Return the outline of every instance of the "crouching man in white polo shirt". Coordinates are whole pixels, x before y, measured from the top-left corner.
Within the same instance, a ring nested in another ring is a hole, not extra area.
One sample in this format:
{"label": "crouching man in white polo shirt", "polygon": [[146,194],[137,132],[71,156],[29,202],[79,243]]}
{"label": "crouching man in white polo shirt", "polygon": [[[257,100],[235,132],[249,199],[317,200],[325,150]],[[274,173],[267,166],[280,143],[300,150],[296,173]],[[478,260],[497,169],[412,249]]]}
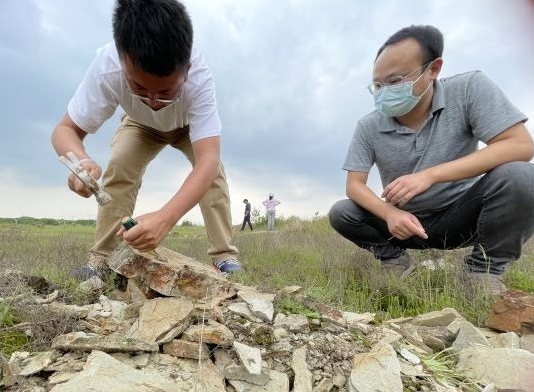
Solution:
{"label": "crouching man in white polo shirt", "polygon": [[[86,159],[82,164],[96,180],[101,176],[101,167],[86,152],[83,142],[86,136],[96,132],[106,120],[112,116],[119,105],[124,111],[122,121],[111,143],[112,155],[103,177],[103,188],[114,198],[111,203],[99,208],[96,232],[96,241],[92,249],[89,264],[75,273],[83,280],[93,275],[106,276],[105,260],[123,238],[132,246],[142,251],[155,249],[183,215],[199,202],[208,235],[212,245],[208,252],[216,268],[225,273],[242,269],[237,261],[237,248],[231,244],[232,236],[229,193],[223,166],[219,161],[221,125],[217,110],[214,82],[206,63],[198,50],[192,47],[193,29],[189,16],[183,5],[174,0],[117,0],[113,16],[113,41],[99,50],[68,105],[67,113],[53,131],[52,142],[57,153],[62,155],[71,150],[81,159]],[[117,236],[123,216],[132,215],[145,168],[167,144],[180,150],[192,164],[192,170],[174,195],[158,210],[135,218],[139,224]],[[68,179],[69,189],[88,198],[92,194],[72,175]]]}
{"label": "crouching man in white polo shirt", "polygon": [[[359,246],[372,252],[385,269],[403,278],[413,271],[414,264],[405,250],[429,248],[450,249],[472,245],[472,253],[465,258],[465,275],[469,281],[495,295],[505,289],[501,277],[508,263],[520,257],[522,246],[534,232],[534,166],[529,162],[534,152],[532,139],[524,124],[527,119],[488,78],[478,71],[469,72],[438,80],[442,65],[443,37],[439,30],[431,26],[411,26],[402,29],[390,37],[379,50],[373,67],[373,81],[368,87],[374,98],[376,110],[359,120],[343,168],[348,172],[346,190],[349,199],[337,202],[329,212],[330,223],[339,233]],[[366,185],[369,171],[376,163],[384,189],[380,198]],[[487,146],[477,149],[479,141]]]}

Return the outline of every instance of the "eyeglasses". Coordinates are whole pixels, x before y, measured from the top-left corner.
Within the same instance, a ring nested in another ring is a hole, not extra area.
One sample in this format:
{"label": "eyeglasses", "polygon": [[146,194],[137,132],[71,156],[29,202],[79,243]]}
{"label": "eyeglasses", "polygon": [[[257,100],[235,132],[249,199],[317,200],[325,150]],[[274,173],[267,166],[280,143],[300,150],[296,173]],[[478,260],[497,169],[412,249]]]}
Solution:
{"label": "eyeglasses", "polygon": [[179,89],[178,95],[174,98],[170,99],[163,99],[156,95],[152,96],[151,94],[141,95],[135,93],[131,91],[127,76],[125,76],[125,80],[127,89],[130,95],[146,103],[153,103],[160,104],[166,106],[170,105],[181,100],[181,96],[184,87],[187,80],[187,76],[182,83]]}
{"label": "eyeglasses", "polygon": [[157,95],[153,97],[149,94],[145,95],[139,95],[134,93],[128,89],[130,95],[134,97],[139,99],[144,102],[151,103],[151,102],[160,104],[168,106],[176,102],[180,101],[180,95],[172,99],[162,99]]}
{"label": "eyeglasses", "polygon": [[[431,61],[424,64],[417,69],[403,76],[393,76],[389,78],[384,82],[373,82],[368,85],[367,88],[372,95],[374,95],[379,92],[382,88],[386,86],[395,85],[400,83],[406,78],[412,75],[422,69],[429,66],[433,61]],[[422,74],[427,70],[425,69]]]}

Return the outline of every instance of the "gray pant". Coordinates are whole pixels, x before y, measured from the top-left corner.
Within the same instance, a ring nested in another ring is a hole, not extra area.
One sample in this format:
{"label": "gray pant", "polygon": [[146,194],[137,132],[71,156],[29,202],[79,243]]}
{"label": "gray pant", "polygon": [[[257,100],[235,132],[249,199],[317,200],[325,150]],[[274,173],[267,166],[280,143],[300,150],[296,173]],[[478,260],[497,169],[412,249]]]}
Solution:
{"label": "gray pant", "polygon": [[274,230],[275,216],[275,211],[267,211],[266,214],[267,216],[267,220],[268,230]]}
{"label": "gray pant", "polygon": [[489,272],[502,275],[508,263],[520,258],[522,245],[530,238],[534,231],[534,165],[524,162],[514,162],[501,165],[483,176],[456,201],[444,209],[427,213],[414,213],[423,226],[428,236],[426,240],[416,236],[404,240],[394,239],[388,240],[391,236],[385,221],[373,215],[349,199],[338,201],[332,207],[329,213],[330,223],[337,232],[360,247],[371,251],[377,259],[386,260],[397,257],[406,249],[451,249],[473,245],[473,252],[464,259],[468,270],[475,272]]}

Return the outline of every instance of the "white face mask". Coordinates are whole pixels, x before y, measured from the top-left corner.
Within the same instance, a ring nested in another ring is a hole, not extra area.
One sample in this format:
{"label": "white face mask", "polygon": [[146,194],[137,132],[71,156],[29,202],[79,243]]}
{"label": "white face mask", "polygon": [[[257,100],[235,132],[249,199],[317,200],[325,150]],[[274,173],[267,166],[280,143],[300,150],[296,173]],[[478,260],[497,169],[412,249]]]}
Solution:
{"label": "white face mask", "polygon": [[432,83],[431,81],[422,94],[418,96],[413,95],[413,85],[424,75],[424,71],[416,80],[393,85],[388,85],[383,87],[374,94],[375,106],[376,110],[389,117],[397,117],[402,116],[410,112],[415,107],[422,97],[429,89]]}

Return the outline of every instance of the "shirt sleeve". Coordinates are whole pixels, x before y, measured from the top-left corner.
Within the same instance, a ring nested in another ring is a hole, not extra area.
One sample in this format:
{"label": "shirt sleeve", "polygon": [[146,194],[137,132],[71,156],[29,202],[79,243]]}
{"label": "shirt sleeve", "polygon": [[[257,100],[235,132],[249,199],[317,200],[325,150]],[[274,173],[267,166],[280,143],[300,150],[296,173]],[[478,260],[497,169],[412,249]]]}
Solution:
{"label": "shirt sleeve", "polygon": [[348,171],[369,172],[375,161],[374,150],[366,137],[365,128],[361,121],[359,121],[356,127],[344,164],[342,168]]}
{"label": "shirt sleeve", "polygon": [[497,86],[481,72],[477,70],[473,75],[469,81],[466,92],[468,116],[468,120],[474,135],[480,140],[485,143],[499,134],[518,123],[527,121],[528,118],[511,103],[498,86]]}
{"label": "shirt sleeve", "polygon": [[221,133],[221,124],[217,109],[215,86],[211,73],[205,64],[202,64],[196,72],[196,75],[190,75],[190,78],[201,82],[197,85],[193,94],[190,108],[188,113],[190,129],[190,138],[192,143],[198,140],[214,136],[219,136]]}
{"label": "shirt sleeve", "polygon": [[109,88],[106,87],[104,79],[100,73],[99,68],[99,60],[97,56],[90,65],[82,81],[68,105],[67,112],[74,123],[87,133],[95,133],[105,121],[113,115],[118,105],[118,101],[113,95]]}

